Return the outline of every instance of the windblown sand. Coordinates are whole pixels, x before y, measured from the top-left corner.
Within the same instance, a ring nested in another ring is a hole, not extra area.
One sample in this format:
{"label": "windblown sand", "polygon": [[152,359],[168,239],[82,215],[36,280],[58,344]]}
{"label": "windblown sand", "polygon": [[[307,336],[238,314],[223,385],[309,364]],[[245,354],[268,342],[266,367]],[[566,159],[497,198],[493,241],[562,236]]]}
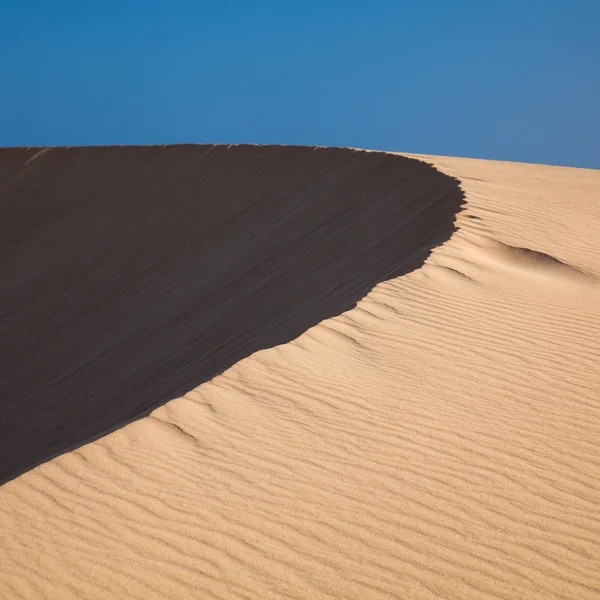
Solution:
{"label": "windblown sand", "polygon": [[600,171],[323,148],[176,146],[172,147],[0,150],[0,478],[0,599],[169,599],[600,598]]}

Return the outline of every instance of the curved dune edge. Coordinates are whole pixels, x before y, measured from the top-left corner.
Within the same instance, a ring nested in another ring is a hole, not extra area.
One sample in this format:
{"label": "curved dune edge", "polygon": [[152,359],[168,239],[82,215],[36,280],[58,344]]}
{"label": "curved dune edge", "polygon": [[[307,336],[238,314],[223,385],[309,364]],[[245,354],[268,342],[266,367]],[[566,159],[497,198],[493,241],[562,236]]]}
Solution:
{"label": "curved dune edge", "polygon": [[378,283],[420,268],[432,248],[450,238],[464,197],[457,181],[421,161],[382,153],[369,153],[349,149],[270,146],[185,146],[9,149],[0,152],[0,187],[2,195],[0,270],[6,291],[0,301],[3,376],[0,380],[0,397],[7,398],[0,423],[0,455],[11,457],[0,464],[1,483],[59,454],[105,434],[204,383],[254,352],[287,343],[318,323],[350,309]]}
{"label": "curved dune edge", "polygon": [[419,157],[462,182],[468,203],[456,218],[457,232],[428,256],[423,267],[380,284],[352,310],[317,324],[292,342],[253,354],[211,381],[111,435],[48,462],[0,488],[3,511],[1,592],[8,597],[59,598],[597,598],[600,590],[600,536],[597,434],[600,417],[598,278],[599,273],[600,173],[591,171],[435,157]]}

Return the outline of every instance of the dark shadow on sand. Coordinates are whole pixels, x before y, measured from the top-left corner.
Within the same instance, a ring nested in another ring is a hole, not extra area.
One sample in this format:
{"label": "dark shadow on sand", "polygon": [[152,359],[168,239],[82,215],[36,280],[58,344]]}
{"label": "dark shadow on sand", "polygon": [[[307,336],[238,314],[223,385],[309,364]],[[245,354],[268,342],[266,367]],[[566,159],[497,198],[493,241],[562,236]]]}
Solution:
{"label": "dark shadow on sand", "polygon": [[36,154],[37,150],[0,149],[0,433],[0,482],[4,482],[59,454],[117,428],[210,379],[252,353],[290,341],[320,321],[350,309],[378,283],[420,268],[433,247],[449,239],[464,198],[458,181],[417,160],[380,153],[306,147],[214,146],[58,148]]}

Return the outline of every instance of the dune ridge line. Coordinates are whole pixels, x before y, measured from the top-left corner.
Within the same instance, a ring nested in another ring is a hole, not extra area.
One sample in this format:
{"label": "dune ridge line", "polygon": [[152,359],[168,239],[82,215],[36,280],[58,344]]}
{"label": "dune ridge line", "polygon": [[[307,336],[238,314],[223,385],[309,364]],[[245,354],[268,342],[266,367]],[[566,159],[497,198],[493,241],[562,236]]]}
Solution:
{"label": "dune ridge line", "polygon": [[3,371],[0,393],[6,400],[0,430],[0,453],[11,458],[0,467],[0,482],[140,416],[217,375],[253,352],[288,342],[319,322],[348,310],[381,281],[402,275],[421,266],[433,246],[450,237],[463,197],[457,181],[420,161],[382,153],[307,147],[236,146],[183,146],[19,149],[0,150],[2,205],[0,270],[6,289],[0,304]]}

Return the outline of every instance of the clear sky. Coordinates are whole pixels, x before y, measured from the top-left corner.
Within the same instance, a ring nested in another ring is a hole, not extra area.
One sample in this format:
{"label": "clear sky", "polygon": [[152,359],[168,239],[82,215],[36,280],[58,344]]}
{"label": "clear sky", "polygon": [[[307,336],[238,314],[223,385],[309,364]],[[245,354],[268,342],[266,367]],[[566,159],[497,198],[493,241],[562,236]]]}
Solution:
{"label": "clear sky", "polygon": [[480,157],[600,168],[600,0],[162,0],[0,0],[0,146],[197,143],[270,143],[349,146],[411,152]]}

